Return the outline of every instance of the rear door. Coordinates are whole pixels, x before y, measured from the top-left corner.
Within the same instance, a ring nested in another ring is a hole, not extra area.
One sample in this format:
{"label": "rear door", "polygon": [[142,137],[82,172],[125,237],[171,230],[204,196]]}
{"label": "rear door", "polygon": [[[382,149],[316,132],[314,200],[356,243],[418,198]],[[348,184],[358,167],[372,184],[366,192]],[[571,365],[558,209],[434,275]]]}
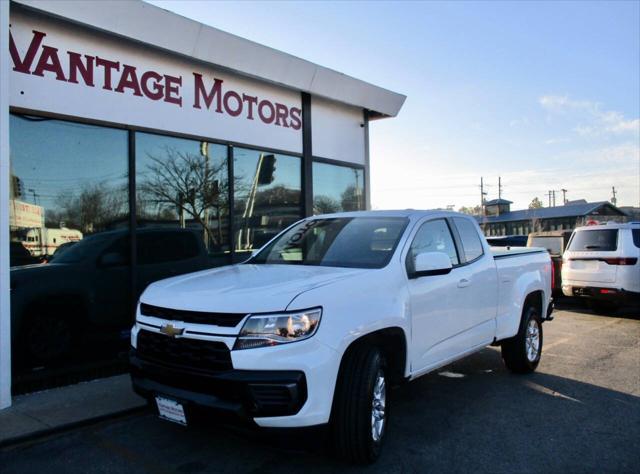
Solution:
{"label": "rear door", "polygon": [[568,250],[569,254],[564,265],[564,276],[567,280],[600,283],[614,283],[616,280],[617,266],[608,264],[605,259],[617,256],[619,229],[586,229],[575,232],[569,244]]}
{"label": "rear door", "polygon": [[493,341],[495,335],[498,298],[498,277],[495,262],[491,253],[485,251],[480,234],[479,226],[469,218],[459,217],[453,217],[453,221],[456,239],[461,252],[462,264],[458,271],[457,297],[460,301],[457,317],[461,319],[466,330],[466,334],[461,342],[461,347],[465,345],[469,347],[487,344]]}

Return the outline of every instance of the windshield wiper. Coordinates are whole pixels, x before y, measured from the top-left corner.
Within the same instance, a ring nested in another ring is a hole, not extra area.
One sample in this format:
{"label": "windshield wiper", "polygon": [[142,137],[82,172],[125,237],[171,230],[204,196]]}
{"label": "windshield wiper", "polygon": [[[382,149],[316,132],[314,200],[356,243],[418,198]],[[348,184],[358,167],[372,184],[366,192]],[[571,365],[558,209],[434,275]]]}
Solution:
{"label": "windshield wiper", "polygon": [[583,248],[590,250],[593,249],[598,249],[603,247],[599,245],[588,245]]}

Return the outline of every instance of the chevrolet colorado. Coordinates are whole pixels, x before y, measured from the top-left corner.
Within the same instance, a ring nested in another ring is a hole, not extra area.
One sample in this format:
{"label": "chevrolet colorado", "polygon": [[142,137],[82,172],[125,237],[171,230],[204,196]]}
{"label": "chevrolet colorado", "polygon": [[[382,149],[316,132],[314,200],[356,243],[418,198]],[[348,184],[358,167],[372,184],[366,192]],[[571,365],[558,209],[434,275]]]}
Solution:
{"label": "chevrolet colorado", "polygon": [[132,334],[131,372],[134,389],[156,406],[160,416],[186,425],[195,409],[203,408],[235,415],[261,427],[289,428],[328,425],[337,454],[355,463],[371,463],[379,456],[388,425],[390,386],[418,377],[490,345],[499,343],[506,366],[516,373],[533,372],[540,361],[543,340],[542,321],[552,319],[551,260],[545,249],[491,250],[473,217],[451,212],[407,210],[356,212],[310,217],[288,227],[244,263],[180,276],[150,284],[141,297]]}

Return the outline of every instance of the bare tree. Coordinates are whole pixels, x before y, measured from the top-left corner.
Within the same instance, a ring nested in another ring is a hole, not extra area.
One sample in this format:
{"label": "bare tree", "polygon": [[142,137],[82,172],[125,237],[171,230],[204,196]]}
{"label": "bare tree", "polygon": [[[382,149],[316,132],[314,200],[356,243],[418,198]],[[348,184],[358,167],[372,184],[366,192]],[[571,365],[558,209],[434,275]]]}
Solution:
{"label": "bare tree", "polygon": [[[202,226],[208,241],[219,246],[223,240],[222,213],[229,208],[227,166],[226,161],[212,162],[206,155],[181,152],[167,145],[162,156],[147,155],[151,162],[147,167],[145,177],[138,189],[142,206],[142,218],[148,211],[147,204],[154,204],[166,218],[169,210],[175,209],[180,217],[187,215]],[[210,219],[216,219],[217,225],[215,234],[209,227]]]}
{"label": "bare tree", "polygon": [[313,209],[314,207],[314,214],[325,214],[338,212],[341,210],[340,203],[336,200],[328,196],[324,195],[314,196]]}
{"label": "bare tree", "polygon": [[349,185],[341,195],[341,203],[343,211],[354,211],[363,209],[362,200],[363,197],[362,193],[362,189],[353,185]]}
{"label": "bare tree", "polygon": [[534,198],[529,205],[529,209],[538,209],[543,207],[543,205],[541,201],[538,197],[534,197]]}
{"label": "bare tree", "polygon": [[474,207],[468,207],[464,206],[458,209],[458,213],[459,212],[470,215],[474,215],[478,216],[482,214],[482,208],[479,204]]}
{"label": "bare tree", "polygon": [[83,185],[77,193],[68,191],[60,194],[57,199],[58,203],[58,211],[51,210],[46,213],[46,226],[55,228],[64,222],[66,227],[79,229],[84,233],[90,233],[104,230],[108,228],[116,221],[124,217],[128,211],[128,196],[126,184],[119,186],[111,186],[104,182]]}

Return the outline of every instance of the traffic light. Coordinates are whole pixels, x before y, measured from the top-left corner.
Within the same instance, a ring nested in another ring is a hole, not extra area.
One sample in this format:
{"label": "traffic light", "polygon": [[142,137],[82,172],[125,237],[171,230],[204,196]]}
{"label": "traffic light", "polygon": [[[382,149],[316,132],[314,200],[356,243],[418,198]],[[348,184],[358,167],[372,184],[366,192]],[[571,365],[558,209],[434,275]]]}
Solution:
{"label": "traffic light", "polygon": [[20,198],[23,194],[23,184],[20,178],[14,175],[12,176],[13,182],[13,192],[14,198]]}
{"label": "traffic light", "polygon": [[266,185],[271,184],[274,180],[275,165],[276,161],[275,155],[270,154],[268,155],[262,155],[262,160],[259,172],[258,179],[258,184],[262,185]]}

